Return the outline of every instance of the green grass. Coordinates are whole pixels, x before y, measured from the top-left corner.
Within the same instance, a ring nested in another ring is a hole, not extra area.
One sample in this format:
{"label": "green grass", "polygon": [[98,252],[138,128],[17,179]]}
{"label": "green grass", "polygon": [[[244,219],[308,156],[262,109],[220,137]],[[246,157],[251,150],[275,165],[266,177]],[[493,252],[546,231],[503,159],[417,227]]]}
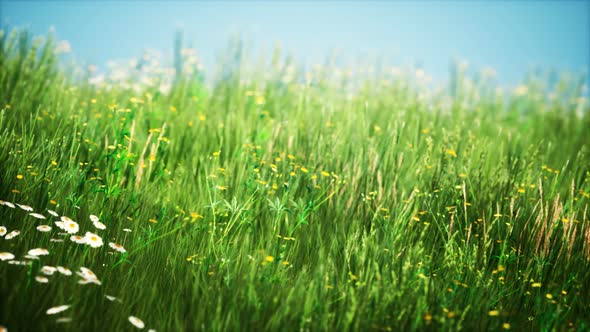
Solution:
{"label": "green grass", "polygon": [[[11,241],[0,237],[0,252],[12,252],[21,262],[29,249],[45,247],[51,253],[25,266],[0,262],[0,324],[10,330],[122,331],[135,329],[127,319],[131,315],[141,318],[147,327],[162,331],[199,330],[305,331],[492,330],[589,330],[590,233],[588,205],[590,198],[590,112],[580,95],[582,78],[564,75],[554,87],[546,76],[531,76],[524,81],[527,91],[497,93],[492,79],[467,75],[458,67],[450,85],[439,91],[424,89],[413,75],[394,76],[385,68],[348,78],[344,72],[328,65],[313,69],[308,77],[278,52],[269,62],[244,60],[239,47],[231,48],[219,66],[224,79],[206,85],[201,74],[177,76],[168,95],[149,87],[140,92],[116,84],[110,89],[88,83],[88,75],[60,65],[51,40],[33,41],[23,30],[0,35],[0,200],[29,205],[49,219],[37,220],[21,209],[0,205],[0,225],[22,233]],[[88,230],[99,234],[105,243],[100,249],[74,243],[57,228],[47,208],[78,221],[82,236]],[[53,274],[45,285],[34,280],[43,265],[91,268],[103,284],[78,285],[79,277]],[[45,315],[48,308],[66,304],[72,307],[58,315]],[[88,218],[92,214],[99,216],[107,230],[96,230]],[[128,253],[112,253],[107,242],[122,243]],[[54,227],[48,234],[35,230],[42,223]],[[59,317],[72,317],[69,323],[56,323]],[[105,295],[116,296],[121,302],[106,300]]]}

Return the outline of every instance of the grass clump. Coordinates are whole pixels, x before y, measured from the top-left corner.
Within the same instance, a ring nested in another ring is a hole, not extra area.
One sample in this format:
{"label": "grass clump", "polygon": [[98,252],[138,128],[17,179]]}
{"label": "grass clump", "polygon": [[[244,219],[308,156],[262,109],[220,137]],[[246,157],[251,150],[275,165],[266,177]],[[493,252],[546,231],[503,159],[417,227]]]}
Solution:
{"label": "grass clump", "polygon": [[193,54],[177,45],[174,67],[161,68],[147,56],[104,77],[91,70],[61,67],[52,39],[32,40],[25,31],[14,31],[0,36],[0,226],[20,234],[0,237],[0,250],[6,259],[0,262],[0,324],[11,330],[126,330],[138,327],[160,330],[479,330],[498,329],[588,330],[590,237],[588,203],[590,198],[589,115],[581,80],[565,76],[552,86],[544,76],[531,76],[514,91],[501,91],[489,76],[469,76],[458,66],[449,85],[439,89],[429,88],[422,72],[394,72],[361,67],[345,70],[327,65],[305,69],[277,53],[267,65],[250,66],[240,47],[231,48],[220,64],[219,79],[209,85]]}

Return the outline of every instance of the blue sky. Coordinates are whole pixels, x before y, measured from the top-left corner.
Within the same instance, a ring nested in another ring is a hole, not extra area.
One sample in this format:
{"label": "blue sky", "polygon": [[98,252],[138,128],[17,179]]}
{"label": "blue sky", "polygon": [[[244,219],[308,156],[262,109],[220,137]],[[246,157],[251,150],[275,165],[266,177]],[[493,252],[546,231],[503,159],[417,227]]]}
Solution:
{"label": "blue sky", "polygon": [[438,80],[446,79],[450,60],[455,58],[468,60],[474,68],[490,66],[496,69],[500,82],[516,84],[532,66],[574,71],[588,70],[590,66],[590,1],[499,1],[495,2],[449,1],[417,2],[383,1],[372,2],[240,1],[227,2],[167,1],[14,1],[0,0],[0,19],[3,25],[8,24],[13,27],[28,27],[36,34],[46,34],[51,25],[55,27],[59,38],[68,40],[77,59],[83,62],[103,65],[109,60],[139,56],[145,48],[154,48],[171,55],[175,30],[179,28],[184,30],[185,39],[196,48],[209,68],[214,61],[216,54],[223,50],[232,34],[239,33],[249,44],[269,55],[277,40],[285,50],[304,63],[322,62],[331,50],[338,50],[344,63],[349,63],[368,55],[380,55],[388,65],[421,65]]}

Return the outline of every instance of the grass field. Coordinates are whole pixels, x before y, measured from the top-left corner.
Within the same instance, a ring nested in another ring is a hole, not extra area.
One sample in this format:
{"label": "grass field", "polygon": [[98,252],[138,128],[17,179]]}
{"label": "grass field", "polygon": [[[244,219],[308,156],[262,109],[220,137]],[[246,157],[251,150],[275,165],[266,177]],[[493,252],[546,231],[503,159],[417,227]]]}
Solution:
{"label": "grass field", "polygon": [[219,64],[218,80],[206,80],[193,54],[176,45],[174,67],[163,71],[150,56],[103,78],[89,70],[61,64],[51,38],[33,39],[24,31],[3,31],[0,40],[0,221],[0,325],[11,331],[131,331],[141,327],[163,331],[250,331],[551,330],[590,330],[590,211],[590,111],[582,94],[584,78],[580,75],[531,75],[516,89],[497,89],[490,71],[477,76],[456,65],[449,85],[441,89],[427,87],[428,76],[418,70],[396,72],[376,65],[343,69],[327,64],[304,71],[279,51],[265,59],[248,59],[239,44],[232,44]]}

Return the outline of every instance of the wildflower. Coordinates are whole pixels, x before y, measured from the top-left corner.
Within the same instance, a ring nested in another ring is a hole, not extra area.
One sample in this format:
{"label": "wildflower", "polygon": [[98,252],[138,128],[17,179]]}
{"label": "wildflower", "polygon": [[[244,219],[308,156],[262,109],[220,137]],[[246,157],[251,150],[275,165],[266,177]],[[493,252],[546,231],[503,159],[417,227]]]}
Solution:
{"label": "wildflower", "polygon": [[144,322],[140,319],[136,317],[132,316],[129,316],[129,322],[136,327],[140,329],[143,329],[145,326]]}
{"label": "wildflower", "polygon": [[489,311],[488,314],[490,316],[499,316],[500,312],[497,310],[491,310],[493,311]]}
{"label": "wildflower", "polygon": [[66,232],[70,234],[74,234],[78,232],[79,230],[79,225],[74,221],[66,217],[64,221],[64,217],[62,217],[63,227],[62,229],[66,231]]}
{"label": "wildflower", "polygon": [[33,211],[33,208],[27,205],[22,205],[17,203],[16,205],[23,210],[27,212],[29,212]]}
{"label": "wildflower", "polygon": [[543,285],[542,284],[537,282],[538,283],[535,283],[531,284],[531,287],[534,288],[539,288]]}
{"label": "wildflower", "polygon": [[502,327],[507,330],[510,329],[511,325],[508,323],[503,323]]}
{"label": "wildflower", "polygon": [[94,221],[93,224],[96,228],[102,230],[106,229],[106,226],[102,223],[99,221]]}
{"label": "wildflower", "polygon": [[56,323],[68,323],[72,321],[72,318],[70,317],[61,317],[56,320]]}
{"label": "wildflower", "polygon": [[121,302],[122,301],[113,296],[107,295],[104,296],[108,299],[108,300],[112,302],[117,301]]}
{"label": "wildflower", "polygon": [[116,243],[110,242],[109,245],[111,248],[119,252],[124,253],[126,252],[125,248],[121,245]]}
{"label": "wildflower", "polygon": [[457,157],[457,154],[455,150],[451,149],[447,149],[446,152],[448,154],[453,157]]}
{"label": "wildflower", "polygon": [[47,249],[43,248],[35,248],[37,249],[32,249],[28,251],[28,255],[35,256],[48,255],[49,253],[49,251]]}
{"label": "wildflower", "polygon": [[67,267],[57,266],[57,271],[62,274],[68,276],[72,275],[72,271],[68,268]]}
{"label": "wildflower", "polygon": [[7,252],[0,252],[0,260],[5,261],[5,260],[9,260],[9,261],[14,259],[15,258],[14,254]]}
{"label": "wildflower", "polygon": [[7,231],[6,227],[2,226],[0,226],[0,236],[4,236],[7,232]]}
{"label": "wildflower", "polygon": [[11,208],[15,208],[15,205],[13,203],[5,201],[0,201],[0,205],[3,205],[7,206]]}
{"label": "wildflower", "polygon": [[56,212],[52,210],[47,210],[47,212],[53,216],[58,217],[59,217],[59,214]]}
{"label": "wildflower", "polygon": [[128,232],[132,232],[132,230],[130,229],[125,228],[124,230],[123,228],[123,231]]}
{"label": "wildflower", "polygon": [[60,305],[62,306],[53,307],[48,309],[46,312],[47,315],[51,315],[59,313],[64,311],[68,309],[69,309],[70,306],[68,305]]}
{"label": "wildflower", "polygon": [[103,241],[101,237],[95,234],[87,231],[84,237],[86,244],[90,245],[91,247],[96,248],[100,247],[103,245]]}
{"label": "wildflower", "polygon": [[52,266],[44,266],[41,268],[41,272],[46,275],[53,275],[57,270],[58,269]]}
{"label": "wildflower", "polygon": [[90,269],[83,267],[81,267],[79,272],[75,273],[83,279],[79,281],[79,284],[83,284],[94,283],[101,286],[101,282],[99,281],[97,276]]}
{"label": "wildflower", "polygon": [[20,234],[20,231],[16,230],[13,231],[9,233],[5,236],[5,239],[8,240],[12,239]]}
{"label": "wildflower", "polygon": [[51,231],[52,228],[50,226],[46,225],[39,225],[41,226],[37,226],[36,229],[41,232],[47,232]]}
{"label": "wildflower", "polygon": [[61,242],[65,241],[62,239],[52,238],[51,237],[50,242]]}
{"label": "wildflower", "polygon": [[42,283],[48,283],[49,281],[50,280],[46,277],[44,276],[36,276],[35,279],[37,282]]}
{"label": "wildflower", "polygon": [[95,223],[93,222],[98,222],[99,220],[99,218],[95,215],[90,215],[89,217],[92,222]]}
{"label": "wildflower", "polygon": [[40,258],[38,256],[30,255],[25,255],[24,258],[31,260],[39,260]]}
{"label": "wildflower", "polygon": [[29,261],[20,261],[14,260],[10,260],[9,259],[8,264],[15,265],[28,265],[32,263]]}
{"label": "wildflower", "polygon": [[86,243],[86,239],[83,237],[78,235],[74,235],[70,237],[70,239],[71,241],[79,244],[84,244]]}
{"label": "wildflower", "polygon": [[35,213],[30,213],[29,215],[35,218],[40,219],[46,219],[46,217],[41,214]]}

